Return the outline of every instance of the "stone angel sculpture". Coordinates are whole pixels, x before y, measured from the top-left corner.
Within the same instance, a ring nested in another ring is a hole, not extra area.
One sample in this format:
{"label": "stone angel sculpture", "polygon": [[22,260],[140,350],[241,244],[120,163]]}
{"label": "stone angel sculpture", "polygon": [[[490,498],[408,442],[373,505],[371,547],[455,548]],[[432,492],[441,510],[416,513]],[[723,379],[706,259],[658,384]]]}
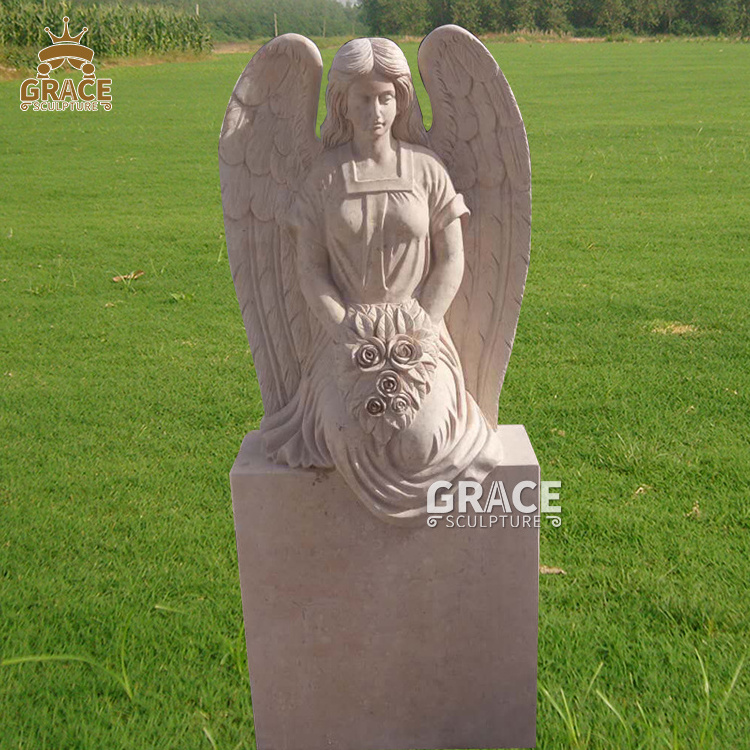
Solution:
{"label": "stone angel sculpture", "polygon": [[459,26],[443,26],[430,33],[420,45],[418,64],[434,112],[432,128],[426,133],[407,62],[400,48],[387,38],[355,39],[339,49],[330,68],[326,93],[327,115],[317,138],[316,122],[323,65],[317,46],[302,36],[288,33],[269,42],[252,58],[234,87],[223,124],[219,147],[222,199],[231,269],[258,376],[265,413],[260,429],[269,460],[295,467],[336,468],[366,507],[382,520],[406,525],[425,518],[427,490],[434,481],[483,480],[503,453],[496,434],[499,395],[514,337],[528,265],[530,241],[530,159],[523,121],[510,88],[492,56],[480,41]]}

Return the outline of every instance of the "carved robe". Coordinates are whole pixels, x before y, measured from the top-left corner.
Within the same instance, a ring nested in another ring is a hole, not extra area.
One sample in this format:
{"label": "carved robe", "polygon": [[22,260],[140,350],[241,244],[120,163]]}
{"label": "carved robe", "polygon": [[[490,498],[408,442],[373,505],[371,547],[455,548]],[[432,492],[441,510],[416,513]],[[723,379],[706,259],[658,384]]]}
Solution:
{"label": "carved robe", "polygon": [[[337,468],[363,503],[380,518],[398,523],[417,522],[425,516],[427,488],[437,480],[483,479],[498,461],[500,444],[471,395],[466,392],[460,360],[443,322],[437,332],[437,363],[429,389],[410,424],[394,432],[385,444],[366,431],[347,409],[338,372],[341,342],[334,342],[319,324],[314,325],[312,345],[302,365],[302,378],[296,395],[283,409],[263,419],[261,430],[270,459],[293,466]],[[316,242],[327,249],[331,275],[346,306],[399,306],[419,318],[419,294],[431,267],[431,236],[469,213],[461,195],[457,194],[442,163],[429,149],[414,145],[399,142],[396,175],[383,179],[363,180],[358,176],[349,143],[324,153],[310,172],[291,214],[290,229],[300,242]]]}

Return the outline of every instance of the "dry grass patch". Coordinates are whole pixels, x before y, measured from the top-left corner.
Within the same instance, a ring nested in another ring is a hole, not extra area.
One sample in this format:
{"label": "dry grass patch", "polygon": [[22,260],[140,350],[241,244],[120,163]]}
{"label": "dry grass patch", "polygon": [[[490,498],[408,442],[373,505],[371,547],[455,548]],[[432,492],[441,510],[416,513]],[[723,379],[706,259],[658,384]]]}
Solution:
{"label": "dry grass patch", "polygon": [[539,569],[540,575],[566,575],[566,571],[559,567],[540,565]]}
{"label": "dry grass patch", "polygon": [[665,335],[693,335],[698,333],[698,327],[691,324],[684,324],[676,321],[674,322],[660,323],[655,325],[652,329],[652,333],[657,333]]}

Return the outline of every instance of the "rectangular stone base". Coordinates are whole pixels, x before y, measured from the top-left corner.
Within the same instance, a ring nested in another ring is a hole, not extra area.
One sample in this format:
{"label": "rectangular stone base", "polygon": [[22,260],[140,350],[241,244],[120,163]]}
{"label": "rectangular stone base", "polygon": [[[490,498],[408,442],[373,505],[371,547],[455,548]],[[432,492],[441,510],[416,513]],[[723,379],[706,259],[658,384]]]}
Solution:
{"label": "rectangular stone base", "polygon": [[[400,528],[379,521],[359,501],[337,472],[292,469],[267,462],[257,431],[247,435],[230,474],[256,735],[259,750],[385,750],[534,747],[535,739],[538,590],[538,528],[456,528],[442,522],[436,527]],[[505,458],[484,484],[500,479],[509,493],[520,481],[535,481],[537,490],[525,489],[522,501],[538,505],[539,467],[523,426],[499,426]]]}

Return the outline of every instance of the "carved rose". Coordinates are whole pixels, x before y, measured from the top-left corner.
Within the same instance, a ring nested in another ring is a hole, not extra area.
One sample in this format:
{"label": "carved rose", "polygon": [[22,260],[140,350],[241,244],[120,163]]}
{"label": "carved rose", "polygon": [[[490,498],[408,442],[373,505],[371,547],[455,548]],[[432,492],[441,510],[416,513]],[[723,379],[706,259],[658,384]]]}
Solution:
{"label": "carved rose", "polygon": [[370,416],[378,417],[383,415],[387,408],[386,402],[382,398],[376,397],[371,397],[366,401],[365,409]]}
{"label": "carved rose", "polygon": [[398,393],[401,389],[401,382],[397,373],[391,370],[385,370],[379,376],[376,385],[378,392],[384,396],[388,397]]}
{"label": "carved rose", "polygon": [[405,304],[392,304],[354,305],[349,308],[342,329],[342,338],[337,345],[338,383],[348,410],[366,433],[370,434],[381,444],[387,443],[396,432],[409,426],[418,412],[423,400],[430,391],[439,355],[438,334],[429,318],[416,301]]}
{"label": "carved rose", "polygon": [[391,410],[396,414],[400,415],[406,413],[412,406],[410,399],[404,395],[398,395],[391,399],[389,406]]}
{"label": "carved rose", "polygon": [[354,359],[358,367],[362,370],[376,370],[384,363],[386,355],[386,351],[384,343],[376,338],[370,338],[359,346],[354,352]]}
{"label": "carved rose", "polygon": [[422,348],[418,341],[414,338],[405,334],[399,334],[389,342],[388,354],[388,358],[391,364],[398,369],[405,370],[415,366],[422,356]]}

